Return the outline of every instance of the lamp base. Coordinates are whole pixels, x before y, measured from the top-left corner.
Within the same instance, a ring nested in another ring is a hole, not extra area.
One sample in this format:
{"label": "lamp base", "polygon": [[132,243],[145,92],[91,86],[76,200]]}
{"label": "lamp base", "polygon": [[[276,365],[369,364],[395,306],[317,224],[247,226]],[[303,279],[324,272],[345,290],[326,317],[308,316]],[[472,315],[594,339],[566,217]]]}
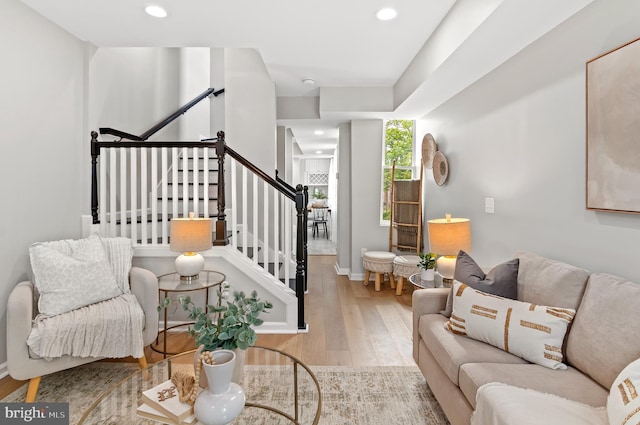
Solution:
{"label": "lamp base", "polygon": [[441,275],[443,279],[443,283],[451,285],[453,280],[457,258],[457,256],[440,256],[436,261],[436,268],[437,272]]}
{"label": "lamp base", "polygon": [[204,268],[205,262],[204,258],[200,253],[188,252],[177,257],[175,261],[175,270],[180,276],[180,281],[189,284],[198,281],[199,274]]}

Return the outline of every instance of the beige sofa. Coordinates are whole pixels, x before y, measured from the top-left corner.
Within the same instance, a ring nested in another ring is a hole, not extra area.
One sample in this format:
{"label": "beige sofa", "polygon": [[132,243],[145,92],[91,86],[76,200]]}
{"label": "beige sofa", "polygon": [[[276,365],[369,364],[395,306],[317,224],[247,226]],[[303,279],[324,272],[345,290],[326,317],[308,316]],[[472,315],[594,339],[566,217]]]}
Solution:
{"label": "beige sofa", "polygon": [[576,309],[576,315],[565,339],[565,362],[569,367],[565,370],[555,370],[531,363],[485,343],[451,333],[444,326],[448,319],[438,312],[444,310],[449,289],[443,288],[417,290],[413,294],[413,356],[452,425],[468,424],[476,405],[476,393],[483,384],[498,382],[555,395],[594,407],[606,406],[610,387],[620,372],[626,365],[640,357],[640,285],[607,274],[591,274],[586,270],[526,252],[518,252],[514,255],[520,259],[518,275],[518,300],[542,305]]}

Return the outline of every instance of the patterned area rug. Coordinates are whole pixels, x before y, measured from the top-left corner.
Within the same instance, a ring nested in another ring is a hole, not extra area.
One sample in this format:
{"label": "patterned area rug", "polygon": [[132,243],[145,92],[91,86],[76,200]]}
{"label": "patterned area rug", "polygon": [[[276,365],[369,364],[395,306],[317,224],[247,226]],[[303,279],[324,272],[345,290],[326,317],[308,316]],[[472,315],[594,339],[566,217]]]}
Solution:
{"label": "patterned area rug", "polygon": [[[449,423],[417,367],[400,366],[394,367],[365,367],[361,368],[322,366],[311,366],[319,382],[322,394],[321,425],[421,424],[430,425],[448,425]],[[96,362],[43,377],[37,396],[37,401],[60,402],[70,402],[70,424],[76,424],[89,404],[106,389],[138,370],[137,364]],[[279,383],[279,377],[275,375],[269,379],[271,386],[256,388],[249,379],[242,383],[251,400],[286,409],[290,407],[292,398],[286,385]],[[317,404],[317,394],[313,391],[312,382],[302,377],[299,390],[299,402],[302,413],[300,419],[302,424],[311,423]],[[249,409],[236,424],[260,424],[289,423],[262,417],[262,409]],[[25,400],[26,384],[1,401],[14,402]]]}

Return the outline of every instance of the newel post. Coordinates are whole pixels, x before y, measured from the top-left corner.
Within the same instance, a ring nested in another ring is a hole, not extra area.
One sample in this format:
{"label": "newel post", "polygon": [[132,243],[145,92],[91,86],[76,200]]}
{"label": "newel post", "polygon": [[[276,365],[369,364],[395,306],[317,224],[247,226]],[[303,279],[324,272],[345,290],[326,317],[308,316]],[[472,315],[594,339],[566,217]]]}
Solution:
{"label": "newel post", "polygon": [[309,199],[308,186],[304,185],[303,189],[305,212],[304,219],[305,217],[304,226],[304,247],[303,251],[304,255],[304,287],[305,293],[308,289],[308,236],[308,211]]}
{"label": "newel post", "polygon": [[305,200],[305,196],[302,185],[298,184],[296,187],[296,192],[295,199],[297,214],[296,256],[296,295],[298,302],[298,329],[306,329],[306,324],[304,318],[304,303],[306,267],[305,255],[306,239],[307,227],[306,229],[307,211],[307,205]]}
{"label": "newel post", "polygon": [[91,210],[92,220],[93,224],[99,224],[98,211],[98,192],[97,169],[97,163],[100,150],[97,144],[98,142],[97,138],[99,134],[95,131],[91,131]]}
{"label": "newel post", "polygon": [[216,152],[218,163],[217,194],[217,219],[215,227],[215,239],[212,244],[215,246],[223,246],[228,244],[225,209],[225,177],[224,166],[226,149],[225,148],[225,134],[222,130],[217,132]]}

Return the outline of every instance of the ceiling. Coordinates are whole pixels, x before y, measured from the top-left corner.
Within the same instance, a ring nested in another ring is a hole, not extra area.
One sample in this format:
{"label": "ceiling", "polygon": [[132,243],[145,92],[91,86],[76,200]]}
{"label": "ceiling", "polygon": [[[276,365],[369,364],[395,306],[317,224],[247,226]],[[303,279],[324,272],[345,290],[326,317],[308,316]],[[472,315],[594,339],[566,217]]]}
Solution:
{"label": "ceiling", "polygon": [[[327,0],[313,2],[309,0],[234,0],[230,1],[198,0],[181,1],[171,0],[22,0],[27,5],[80,39],[101,47],[252,47],[260,52],[279,96],[317,96],[320,87],[393,87],[397,93],[406,85],[411,93],[402,97],[408,107],[396,109],[408,118],[424,115],[428,110],[422,103],[437,96],[430,96],[429,89],[441,98],[454,94],[442,93],[441,84],[458,85],[446,80],[450,70],[434,80],[436,90],[426,80],[430,76],[416,58],[442,57],[443,63],[462,71],[470,64],[455,55],[470,40],[483,38],[480,23],[492,20],[493,34],[500,32],[501,49],[506,49],[509,57],[592,0],[537,0],[533,2],[518,0]],[[329,119],[279,121],[279,125],[286,125],[291,129],[303,153],[312,155],[319,150],[326,156],[337,144],[337,124],[342,120],[334,114]],[[451,21],[450,31],[438,38],[453,43],[450,48],[445,43],[426,51],[427,42],[445,16],[454,9],[458,9],[459,19]],[[151,3],[161,6],[169,12],[167,18],[153,18],[143,11]],[[382,7],[394,7],[398,17],[389,21],[379,21],[374,15]],[[412,66],[422,73],[415,82],[400,81]],[[532,21],[545,31],[529,30],[530,37],[515,37],[510,33],[523,34]],[[302,81],[307,78],[313,79],[316,85],[305,85]],[[493,59],[493,49],[488,49],[483,55]],[[506,59],[497,56],[493,68]],[[323,130],[325,134],[315,135],[314,130]],[[465,79],[454,73],[458,82]],[[495,42],[486,33],[488,43]],[[518,26],[518,19],[522,19],[525,24]],[[478,55],[476,50],[466,55]],[[475,82],[481,75],[469,79]]]}

